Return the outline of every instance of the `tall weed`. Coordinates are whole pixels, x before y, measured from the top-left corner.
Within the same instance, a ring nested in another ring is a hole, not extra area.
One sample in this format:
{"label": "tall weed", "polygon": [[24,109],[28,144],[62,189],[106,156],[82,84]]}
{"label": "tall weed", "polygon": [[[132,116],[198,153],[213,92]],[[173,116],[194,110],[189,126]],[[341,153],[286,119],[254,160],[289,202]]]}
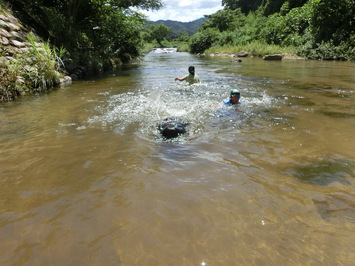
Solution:
{"label": "tall weed", "polygon": [[21,95],[32,92],[37,92],[47,90],[53,87],[59,83],[59,80],[63,75],[58,72],[61,64],[61,57],[65,51],[61,48],[58,52],[47,43],[40,42],[31,32],[27,37],[30,44],[27,52],[15,55],[11,60],[5,59],[5,57],[1,57],[0,64],[0,101],[9,101],[14,99]]}

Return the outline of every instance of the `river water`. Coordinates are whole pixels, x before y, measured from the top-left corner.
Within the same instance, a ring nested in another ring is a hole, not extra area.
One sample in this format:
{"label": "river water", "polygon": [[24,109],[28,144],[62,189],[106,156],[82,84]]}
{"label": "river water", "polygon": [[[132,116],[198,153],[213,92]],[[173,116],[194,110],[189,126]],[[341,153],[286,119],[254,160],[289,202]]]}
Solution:
{"label": "river water", "polygon": [[[203,57],[171,52],[167,53],[149,53],[139,62],[126,65],[121,69],[69,85],[46,94],[24,97],[15,102],[2,104],[0,108],[0,265],[353,265],[355,258],[355,139],[355,111],[354,106],[355,62],[330,62],[299,60],[267,61],[257,58],[247,58],[238,64],[230,58]],[[163,141],[156,132],[156,124],[168,116],[178,116],[189,123],[188,134],[172,141]],[[189,64],[194,66],[203,83],[191,86],[174,81],[174,77],[186,75]],[[240,90],[242,103],[235,107],[220,105],[233,87]]]}

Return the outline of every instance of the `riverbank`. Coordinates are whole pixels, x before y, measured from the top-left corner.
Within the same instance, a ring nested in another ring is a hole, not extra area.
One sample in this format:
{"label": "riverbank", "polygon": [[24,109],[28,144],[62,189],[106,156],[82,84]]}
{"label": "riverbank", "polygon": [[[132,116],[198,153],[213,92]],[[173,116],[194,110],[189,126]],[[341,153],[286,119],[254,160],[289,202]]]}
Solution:
{"label": "riverbank", "polygon": [[[305,57],[299,56],[296,52],[296,48],[292,47],[281,47],[276,45],[272,45],[262,44],[258,42],[253,42],[246,45],[240,46],[216,46],[206,50],[202,55],[208,56],[229,57],[264,57],[272,55],[280,55],[284,59],[306,59]],[[151,51],[156,48],[167,48],[172,47],[177,48],[177,52],[189,52],[190,48],[187,42],[182,42],[174,41],[176,42],[163,41],[161,47],[154,43],[147,43],[142,50],[143,54],[145,54]]]}
{"label": "riverbank", "polygon": [[242,57],[249,57],[247,56],[256,57],[263,57],[271,55],[280,55],[284,59],[305,59],[305,57],[299,56],[296,52],[296,48],[292,47],[281,47],[276,45],[272,45],[264,44],[257,42],[252,42],[242,46],[233,46],[213,47],[209,48],[205,53],[209,55],[216,56]]}
{"label": "riverbank", "polygon": [[0,90],[0,102],[4,102],[13,100],[22,95],[40,92],[49,90],[62,84],[71,83],[71,78],[67,76],[60,70],[61,66],[61,58],[60,60],[61,51],[58,52],[47,43],[42,40],[29,28],[17,18],[14,15],[9,9],[1,5],[0,8]]}

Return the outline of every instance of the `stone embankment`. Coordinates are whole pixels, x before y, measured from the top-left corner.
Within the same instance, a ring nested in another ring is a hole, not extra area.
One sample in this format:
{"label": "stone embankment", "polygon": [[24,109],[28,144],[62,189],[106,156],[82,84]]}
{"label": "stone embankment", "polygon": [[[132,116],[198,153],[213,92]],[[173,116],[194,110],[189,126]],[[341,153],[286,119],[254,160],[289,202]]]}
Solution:
{"label": "stone embankment", "polygon": [[[20,86],[24,84],[27,77],[21,76],[21,73],[16,73],[15,80],[10,80],[10,73],[14,73],[13,69],[17,65],[23,64],[25,61],[32,70],[36,68],[36,60],[33,60],[33,48],[40,52],[43,48],[43,44],[37,36],[33,42],[29,42],[28,37],[29,34],[33,34],[32,31],[23,25],[20,20],[13,15],[10,10],[6,10],[0,6],[0,79],[1,83],[0,88],[0,101],[12,100],[17,97],[13,94],[17,89],[10,86],[18,86],[23,88],[26,86]],[[58,80],[52,84],[54,86],[71,82],[71,78],[66,76],[64,77],[58,73]],[[16,94],[24,94],[31,91],[31,87],[26,89],[20,90]],[[54,66],[58,62],[52,62]]]}

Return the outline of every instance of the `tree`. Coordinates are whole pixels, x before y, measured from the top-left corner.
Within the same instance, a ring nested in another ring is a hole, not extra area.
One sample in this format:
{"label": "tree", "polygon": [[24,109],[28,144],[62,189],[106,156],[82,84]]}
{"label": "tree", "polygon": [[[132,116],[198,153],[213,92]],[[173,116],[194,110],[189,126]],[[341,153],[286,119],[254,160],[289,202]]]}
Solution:
{"label": "tree", "polygon": [[180,32],[179,30],[178,40],[184,42],[188,42],[188,41],[190,37],[190,36],[185,30],[181,30]]}
{"label": "tree", "polygon": [[137,56],[141,43],[141,29],[145,20],[143,16],[130,8],[153,9],[159,9],[162,5],[162,0],[50,0],[11,0],[11,4],[16,11],[21,15],[28,24],[38,30],[42,37],[58,47],[62,46],[67,50],[70,57],[76,64],[87,66],[96,66],[100,64],[100,61],[116,57],[121,58],[127,54]]}
{"label": "tree", "polygon": [[224,6],[229,8],[232,10],[239,8],[240,8],[243,13],[246,14],[250,12],[250,11],[254,11],[258,9],[261,4],[262,4],[264,0],[222,0],[222,6]]}
{"label": "tree", "polygon": [[289,8],[292,8],[290,9],[303,6],[304,4],[308,2],[308,0],[288,0],[289,4]]}
{"label": "tree", "polygon": [[215,28],[219,30],[220,32],[228,30],[235,30],[243,26],[245,22],[245,15],[241,12],[240,8],[233,10],[226,8],[222,9],[224,10],[220,10],[215,13],[211,15],[206,15],[205,17],[209,19],[202,25],[202,29],[211,28]]}
{"label": "tree", "polygon": [[163,45],[160,43],[167,38],[172,34],[172,29],[169,27],[163,24],[160,24],[156,25],[152,24],[148,26],[148,37],[150,41],[155,40],[156,40],[159,45]]}
{"label": "tree", "polygon": [[355,15],[355,0],[344,0],[340,1],[334,0],[310,0],[309,4],[311,8],[311,15],[310,25],[311,31],[314,37],[316,42],[327,41],[332,40],[335,44],[339,44],[345,39],[347,39],[354,35]]}
{"label": "tree", "polygon": [[282,5],[286,2],[289,2],[286,0],[267,0],[263,2],[264,14],[266,16],[279,12]]}
{"label": "tree", "polygon": [[202,53],[213,45],[213,43],[217,41],[219,32],[215,29],[211,28],[207,28],[207,29],[201,31],[191,36],[189,43],[190,45],[190,49],[192,53]]}
{"label": "tree", "polygon": [[103,2],[104,5],[110,5],[114,7],[128,9],[126,8],[135,7],[143,9],[148,10],[152,9],[155,10],[156,10],[162,7],[162,5],[161,0],[101,0],[97,0],[97,2]]}

